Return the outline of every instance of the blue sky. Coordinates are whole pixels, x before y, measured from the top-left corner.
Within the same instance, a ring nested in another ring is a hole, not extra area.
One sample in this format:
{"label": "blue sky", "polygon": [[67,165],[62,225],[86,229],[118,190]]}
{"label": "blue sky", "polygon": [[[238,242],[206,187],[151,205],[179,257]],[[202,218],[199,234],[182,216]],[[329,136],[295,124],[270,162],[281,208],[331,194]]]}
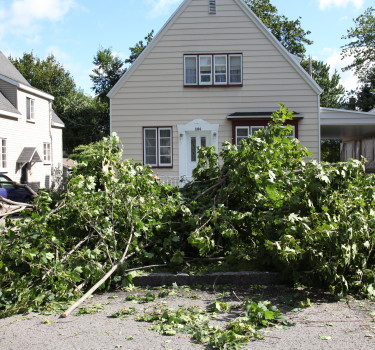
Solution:
{"label": "blue sky", "polygon": [[[78,87],[91,94],[91,82],[89,75],[93,67],[92,60],[99,47],[109,48],[123,59],[129,56],[129,47],[145,37],[153,28],[157,33],[183,0],[20,0],[0,0],[0,49],[6,56],[20,57],[25,52],[32,52],[39,57],[44,58],[51,52],[73,76]],[[341,73],[341,67],[346,65],[340,58],[341,47],[345,42],[341,38],[353,24],[353,19],[362,13],[367,7],[374,6],[374,0],[270,0],[278,9],[280,14],[284,14],[290,19],[301,17],[302,28],[311,31],[310,39],[315,43],[308,47],[308,54],[317,59],[323,60],[331,65],[331,69],[339,69],[342,83],[348,90],[356,86],[356,78],[350,73]]]}

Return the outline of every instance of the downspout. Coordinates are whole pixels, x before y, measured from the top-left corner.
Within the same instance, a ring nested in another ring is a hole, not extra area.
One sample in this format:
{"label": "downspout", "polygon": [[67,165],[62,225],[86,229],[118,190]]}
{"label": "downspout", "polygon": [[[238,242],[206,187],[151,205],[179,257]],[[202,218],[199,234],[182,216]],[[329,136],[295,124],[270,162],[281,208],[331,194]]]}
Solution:
{"label": "downspout", "polygon": [[320,100],[320,93],[317,97],[318,111],[318,160],[320,163],[321,159],[321,117]]}
{"label": "downspout", "polygon": [[[51,177],[53,177],[53,168],[54,164],[53,157],[53,145],[52,128],[52,101],[49,101],[49,125],[50,143],[50,151],[51,163],[51,167],[50,171],[51,173]],[[51,185],[51,184],[52,183],[48,184]]]}

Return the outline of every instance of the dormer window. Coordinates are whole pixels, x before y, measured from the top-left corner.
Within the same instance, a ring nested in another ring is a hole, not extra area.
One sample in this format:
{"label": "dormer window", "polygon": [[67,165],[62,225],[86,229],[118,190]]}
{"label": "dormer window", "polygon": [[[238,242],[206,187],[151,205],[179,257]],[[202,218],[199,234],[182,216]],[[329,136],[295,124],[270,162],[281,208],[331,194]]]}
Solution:
{"label": "dormer window", "polygon": [[27,109],[26,120],[29,121],[33,121],[34,119],[34,108],[35,100],[30,98],[27,98]]}
{"label": "dormer window", "polygon": [[242,85],[242,54],[190,54],[188,55],[184,55],[184,86],[235,86]]}

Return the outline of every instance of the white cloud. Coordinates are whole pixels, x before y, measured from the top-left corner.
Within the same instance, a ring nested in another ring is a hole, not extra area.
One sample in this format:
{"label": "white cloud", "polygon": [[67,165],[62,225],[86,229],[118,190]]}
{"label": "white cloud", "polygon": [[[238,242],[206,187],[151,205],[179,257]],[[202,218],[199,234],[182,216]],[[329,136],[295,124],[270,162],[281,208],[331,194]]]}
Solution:
{"label": "white cloud", "polygon": [[330,66],[330,74],[333,74],[336,69],[338,73],[341,76],[340,83],[344,86],[347,91],[355,90],[358,84],[358,80],[352,71],[348,71],[342,72],[342,68],[346,66],[352,62],[352,60],[349,56],[342,60],[340,52],[335,50],[329,49],[325,49],[327,52],[331,50],[331,55],[325,60]]}
{"label": "white cloud", "polygon": [[346,7],[350,4],[354,5],[356,9],[361,9],[364,3],[364,0],[319,0],[319,8],[322,10],[324,10],[331,7]]}
{"label": "white cloud", "polygon": [[151,9],[149,13],[152,17],[157,17],[168,13],[175,4],[180,3],[183,1],[181,0],[146,0],[147,3],[151,5]]}
{"label": "white cloud", "polygon": [[38,33],[41,29],[41,22],[46,21],[55,22],[61,20],[71,8],[75,6],[75,0],[13,0],[8,6],[4,5],[0,6],[0,18],[2,17],[2,22],[0,25],[0,37],[5,36],[5,34],[10,33],[21,35],[34,39],[38,37]]}

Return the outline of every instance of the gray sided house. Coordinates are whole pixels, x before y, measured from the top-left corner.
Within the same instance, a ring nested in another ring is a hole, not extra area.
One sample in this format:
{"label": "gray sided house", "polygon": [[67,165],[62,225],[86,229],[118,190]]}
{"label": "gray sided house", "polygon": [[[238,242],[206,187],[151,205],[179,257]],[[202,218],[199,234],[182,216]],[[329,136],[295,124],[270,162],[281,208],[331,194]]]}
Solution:
{"label": "gray sided house", "polygon": [[29,184],[35,188],[49,188],[58,182],[62,173],[62,131],[64,124],[52,109],[53,96],[31,86],[0,50],[0,154],[0,173],[4,173],[15,181]]}
{"label": "gray sided house", "polygon": [[116,132],[124,145],[125,157],[154,166],[154,170],[161,178],[168,177],[177,179],[182,176],[190,177],[197,162],[197,147],[213,145],[220,151],[222,143],[227,140],[236,143],[266,125],[281,101],[297,115],[292,122],[295,136],[313,152],[313,158],[320,159],[320,123],[319,96],[322,90],[300,65],[298,59],[290,54],[275,38],[242,0],[185,0],[130,68],[108,94],[111,102],[111,131]]}

